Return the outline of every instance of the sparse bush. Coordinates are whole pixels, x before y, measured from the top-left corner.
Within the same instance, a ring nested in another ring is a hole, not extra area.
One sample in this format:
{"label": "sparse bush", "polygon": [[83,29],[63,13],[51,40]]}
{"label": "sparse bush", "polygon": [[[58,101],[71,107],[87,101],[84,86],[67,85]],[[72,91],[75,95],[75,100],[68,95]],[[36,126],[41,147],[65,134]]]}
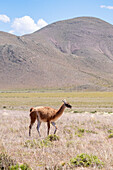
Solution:
{"label": "sparse bush", "polygon": [[37,146],[37,143],[35,139],[31,140],[27,140],[24,144],[24,147],[28,147],[32,148]]}
{"label": "sparse bush", "polygon": [[24,145],[24,147],[34,148],[38,148],[36,147],[40,148],[49,146],[51,144],[50,141],[45,139],[36,141],[35,139],[31,140],[27,140]]}
{"label": "sparse bush", "polygon": [[12,159],[5,153],[0,153],[0,169],[3,170],[31,170],[31,169],[27,164],[23,164],[19,166],[19,165],[16,161]]}
{"label": "sparse bush", "polygon": [[31,170],[31,168],[26,164],[22,164],[21,166],[20,164],[20,169],[23,170]]}
{"label": "sparse bush", "polygon": [[75,135],[79,137],[82,137],[85,131],[84,129],[78,128],[77,132],[75,132]]}
{"label": "sparse bush", "polygon": [[83,153],[79,155],[77,155],[74,159],[73,157],[70,161],[70,165],[77,167],[87,167],[91,166],[92,167],[97,166],[95,167],[102,168],[104,164],[104,163],[98,159],[98,157],[94,155],[90,155]]}
{"label": "sparse bush", "polygon": [[56,135],[50,135],[45,138],[46,139],[38,140],[38,141],[34,139],[32,140],[28,140],[24,143],[24,147],[36,148],[37,147],[42,148],[43,147],[47,147],[53,144],[51,143],[54,141],[58,141],[59,139],[60,138]]}
{"label": "sparse bush", "polygon": [[54,141],[58,141],[59,139],[60,138],[56,135],[48,135],[45,139],[40,141],[39,143],[38,141],[38,146],[40,147],[44,147],[45,146],[46,147],[52,145],[53,140]]}
{"label": "sparse bush", "polygon": [[11,165],[10,170],[31,170],[31,169],[27,164],[23,164],[19,166],[18,164],[13,166],[12,167]]}
{"label": "sparse bush", "polygon": [[79,112],[75,110],[74,112],[73,110],[73,113],[77,113]]}
{"label": "sparse bush", "polygon": [[83,129],[78,129],[78,132],[83,133],[86,131]]}
{"label": "sparse bush", "polygon": [[85,132],[88,133],[98,134],[98,133],[92,130],[87,130],[79,128],[78,129],[75,133],[76,136],[81,137],[83,136]]}
{"label": "sparse bush", "polygon": [[109,129],[108,132],[109,133],[110,133],[108,136],[108,138],[113,138],[113,129]]}
{"label": "sparse bush", "polygon": [[10,166],[17,164],[16,163],[16,161],[12,159],[5,153],[0,153],[0,169],[2,170],[3,169],[7,169],[8,170]]}
{"label": "sparse bush", "polygon": [[46,139],[47,140],[52,141],[50,142],[55,141],[59,141],[59,137],[58,136],[54,134],[55,135],[48,135]]}
{"label": "sparse bush", "polygon": [[107,137],[109,138],[113,138],[113,133],[112,133]]}
{"label": "sparse bush", "polygon": [[98,112],[96,110],[91,112],[93,114]]}
{"label": "sparse bush", "polygon": [[8,169],[13,170],[19,170],[19,165],[18,164],[16,165],[10,166],[10,168]]}
{"label": "sparse bush", "polygon": [[51,144],[52,144],[50,140],[46,139],[42,139],[44,140],[40,140],[37,144],[37,148],[38,146],[39,148],[51,146]]}
{"label": "sparse bush", "polygon": [[98,133],[92,130],[86,130],[87,133],[99,134]]}
{"label": "sparse bush", "polygon": [[108,132],[109,133],[113,133],[113,129],[109,129]]}

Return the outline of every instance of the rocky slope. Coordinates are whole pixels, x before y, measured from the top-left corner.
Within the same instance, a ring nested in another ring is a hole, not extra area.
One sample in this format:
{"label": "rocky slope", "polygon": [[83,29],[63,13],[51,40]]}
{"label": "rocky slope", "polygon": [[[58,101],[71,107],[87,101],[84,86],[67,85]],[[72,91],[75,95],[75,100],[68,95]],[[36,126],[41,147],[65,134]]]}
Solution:
{"label": "rocky slope", "polygon": [[59,88],[70,87],[77,90],[113,90],[113,26],[105,21],[96,18],[90,17],[81,17],[68,20],[62,21],[57,22],[49,25],[42,29],[31,34],[19,37],[6,33],[0,31],[0,89],[31,88]]}

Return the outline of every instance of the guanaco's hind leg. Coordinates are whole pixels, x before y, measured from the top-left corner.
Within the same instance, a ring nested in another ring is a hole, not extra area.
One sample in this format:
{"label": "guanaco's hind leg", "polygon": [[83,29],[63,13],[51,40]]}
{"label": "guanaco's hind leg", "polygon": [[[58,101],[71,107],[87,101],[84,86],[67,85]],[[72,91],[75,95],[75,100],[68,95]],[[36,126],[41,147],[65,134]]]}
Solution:
{"label": "guanaco's hind leg", "polygon": [[51,123],[55,128],[54,134],[55,134],[57,130],[57,126],[56,126],[55,122],[51,122]]}
{"label": "guanaco's hind leg", "polygon": [[29,128],[29,136],[31,136],[31,129],[36,120],[37,116],[36,112],[34,111],[30,113],[30,118],[31,120]]}
{"label": "guanaco's hind leg", "polygon": [[39,119],[37,119],[38,121],[37,128],[38,133],[40,137],[41,137],[39,129],[41,124],[41,121],[40,123]]}
{"label": "guanaco's hind leg", "polygon": [[47,122],[48,129],[47,133],[47,137],[49,134],[50,126],[50,122]]}

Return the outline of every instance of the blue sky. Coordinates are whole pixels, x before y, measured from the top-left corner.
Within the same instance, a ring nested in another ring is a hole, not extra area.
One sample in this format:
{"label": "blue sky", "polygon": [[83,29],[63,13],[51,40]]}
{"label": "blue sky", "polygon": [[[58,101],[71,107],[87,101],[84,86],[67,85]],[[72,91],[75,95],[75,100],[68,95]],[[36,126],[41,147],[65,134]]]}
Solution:
{"label": "blue sky", "polygon": [[54,22],[66,19],[69,19],[77,17],[86,16],[90,16],[99,18],[104,20],[112,24],[113,24],[113,0],[4,0],[0,2],[0,31],[3,31],[11,33],[17,35],[21,35],[31,33],[45,26]]}

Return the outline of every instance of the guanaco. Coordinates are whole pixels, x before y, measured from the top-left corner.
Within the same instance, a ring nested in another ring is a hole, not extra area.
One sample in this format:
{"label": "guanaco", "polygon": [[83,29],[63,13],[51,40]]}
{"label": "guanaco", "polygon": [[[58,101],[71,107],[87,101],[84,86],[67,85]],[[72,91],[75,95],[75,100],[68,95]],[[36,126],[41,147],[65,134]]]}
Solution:
{"label": "guanaco", "polygon": [[47,128],[48,126],[47,135],[49,135],[50,127],[50,122],[55,128],[54,134],[55,134],[57,130],[57,126],[56,126],[55,122],[63,113],[66,107],[68,108],[72,108],[72,106],[67,102],[65,101],[67,100],[63,100],[63,103],[58,110],[54,109],[50,107],[44,107],[44,106],[31,108],[30,111],[30,120],[31,120],[29,128],[29,136],[31,136],[31,129],[37,118],[37,129],[39,136],[41,136],[40,133],[39,129],[42,122],[47,122]]}

